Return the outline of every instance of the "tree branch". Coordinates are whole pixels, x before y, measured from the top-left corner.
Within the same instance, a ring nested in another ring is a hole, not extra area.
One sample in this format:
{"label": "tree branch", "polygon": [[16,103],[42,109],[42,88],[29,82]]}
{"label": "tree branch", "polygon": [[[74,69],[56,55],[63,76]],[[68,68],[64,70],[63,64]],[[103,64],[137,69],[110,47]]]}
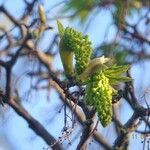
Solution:
{"label": "tree branch", "polygon": [[20,27],[20,23],[6,10],[3,6],[0,6],[0,11],[4,13],[15,25]]}
{"label": "tree branch", "polygon": [[[26,120],[29,125],[30,128],[45,141],[53,150],[63,150],[63,149],[58,140],[55,139],[41,124],[28,113],[22,106],[22,105],[19,104],[16,99],[11,98],[10,101],[3,100],[5,101],[3,102],[7,102],[7,104],[13,108],[16,113],[24,119]],[[4,99],[6,98],[3,95]]]}
{"label": "tree branch", "polygon": [[[63,90],[55,81],[51,80],[50,85],[51,83],[52,88],[53,86],[61,96],[61,100],[68,105],[68,107],[72,109],[73,107],[74,109],[75,104],[72,100],[71,102],[67,97],[66,99],[66,96]],[[101,133],[96,130],[93,132],[94,139],[103,147],[108,150],[112,150],[112,147],[108,142],[103,136]],[[83,126],[86,121],[86,117],[85,115],[79,106],[76,106],[76,109],[74,113],[75,113],[79,121]]]}

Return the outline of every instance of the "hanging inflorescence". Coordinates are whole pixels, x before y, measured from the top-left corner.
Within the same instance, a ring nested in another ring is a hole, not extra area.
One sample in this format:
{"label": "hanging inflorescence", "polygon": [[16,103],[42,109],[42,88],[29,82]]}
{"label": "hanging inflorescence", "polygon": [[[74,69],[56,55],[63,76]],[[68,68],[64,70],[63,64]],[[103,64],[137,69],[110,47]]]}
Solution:
{"label": "hanging inflorescence", "polygon": [[[103,57],[102,57],[90,60],[92,50],[91,43],[88,38],[88,36],[85,36],[80,32],[68,27],[64,29],[61,23],[58,20],[57,24],[61,39],[60,42],[60,54],[66,75],[66,76],[71,75],[71,76],[75,75],[77,81],[82,81],[80,82],[84,84],[86,83],[86,87],[84,101],[87,105],[93,106],[98,114],[99,119],[101,123],[104,127],[111,123],[112,117],[112,96],[118,92],[113,88],[113,85],[117,85],[120,82],[125,82],[131,80],[130,78],[122,76],[121,75],[128,70],[129,66],[128,65],[122,66],[117,66],[115,65],[111,66],[107,66],[106,63],[111,59]],[[73,53],[75,56],[75,70],[73,67]],[[81,82],[83,81],[83,80],[87,82]]]}
{"label": "hanging inflorescence", "polygon": [[113,89],[110,85],[109,80],[104,74],[101,70],[100,72],[93,74],[93,76],[91,76],[90,82],[88,84],[86,88],[85,98],[85,102],[88,106],[89,105],[93,106],[96,110],[98,114],[99,119],[102,124],[104,127],[110,123],[111,122],[112,114],[112,99]]}
{"label": "hanging inflorescence", "polygon": [[72,28],[68,27],[64,29],[61,39],[61,44],[60,51],[70,51],[70,53],[73,52],[75,56],[75,73],[79,75],[80,74],[86,69],[89,63],[91,55],[92,50],[91,43],[88,38],[88,36],[84,36],[81,32],[76,31]]}

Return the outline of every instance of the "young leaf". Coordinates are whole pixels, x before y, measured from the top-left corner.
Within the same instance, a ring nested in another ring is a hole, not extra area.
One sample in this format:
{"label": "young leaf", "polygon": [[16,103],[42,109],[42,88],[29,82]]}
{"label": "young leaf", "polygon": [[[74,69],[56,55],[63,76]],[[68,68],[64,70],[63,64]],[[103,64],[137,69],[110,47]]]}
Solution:
{"label": "young leaf", "polygon": [[111,85],[116,85],[120,83],[121,82],[128,82],[133,80],[129,77],[123,76],[110,76],[112,75],[108,76],[110,75],[105,75],[108,79],[109,77],[109,81]]}
{"label": "young leaf", "polygon": [[120,75],[124,73],[129,69],[130,65],[119,66],[113,65],[115,66],[110,67],[104,71],[105,75],[109,75],[116,76]]}
{"label": "young leaf", "polygon": [[60,21],[58,19],[57,21],[57,25],[60,36],[61,37],[62,37],[64,32],[64,28]]}

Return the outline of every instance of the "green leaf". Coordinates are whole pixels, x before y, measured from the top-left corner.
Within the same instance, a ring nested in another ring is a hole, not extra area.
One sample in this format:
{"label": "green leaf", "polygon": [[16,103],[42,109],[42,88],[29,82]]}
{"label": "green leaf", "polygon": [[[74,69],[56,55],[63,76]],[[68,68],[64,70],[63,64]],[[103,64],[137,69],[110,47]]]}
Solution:
{"label": "green leaf", "polygon": [[60,36],[62,37],[64,32],[64,28],[60,21],[58,19],[57,21],[57,25]]}
{"label": "green leaf", "polygon": [[111,85],[116,85],[120,83],[121,82],[127,82],[132,81],[132,78],[124,76],[113,76],[109,75],[111,76],[107,75],[106,74],[107,79],[108,77]]}
{"label": "green leaf", "polygon": [[109,69],[104,70],[105,75],[111,76],[109,75],[114,76],[118,76],[124,73],[129,69],[130,65],[118,66],[114,65],[108,68]]}

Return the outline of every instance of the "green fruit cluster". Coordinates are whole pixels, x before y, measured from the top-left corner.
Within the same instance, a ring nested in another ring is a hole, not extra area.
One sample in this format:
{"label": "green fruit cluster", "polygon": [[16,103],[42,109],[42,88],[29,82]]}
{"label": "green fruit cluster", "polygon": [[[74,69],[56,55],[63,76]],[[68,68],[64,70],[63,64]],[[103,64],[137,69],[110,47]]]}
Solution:
{"label": "green fruit cluster", "polygon": [[86,88],[85,101],[86,104],[89,105],[93,106],[96,110],[98,114],[99,120],[100,120],[102,125],[105,127],[111,122],[112,118],[112,99],[113,89],[110,85],[109,80],[102,71],[96,73],[91,76],[91,79]]}
{"label": "green fruit cluster", "polygon": [[92,50],[91,43],[88,38],[88,36],[83,36],[82,33],[75,30],[69,27],[65,28],[61,41],[64,44],[62,45],[65,50],[74,52],[75,56],[76,63],[75,66],[75,70],[78,75],[82,73],[87,67],[89,63]]}

